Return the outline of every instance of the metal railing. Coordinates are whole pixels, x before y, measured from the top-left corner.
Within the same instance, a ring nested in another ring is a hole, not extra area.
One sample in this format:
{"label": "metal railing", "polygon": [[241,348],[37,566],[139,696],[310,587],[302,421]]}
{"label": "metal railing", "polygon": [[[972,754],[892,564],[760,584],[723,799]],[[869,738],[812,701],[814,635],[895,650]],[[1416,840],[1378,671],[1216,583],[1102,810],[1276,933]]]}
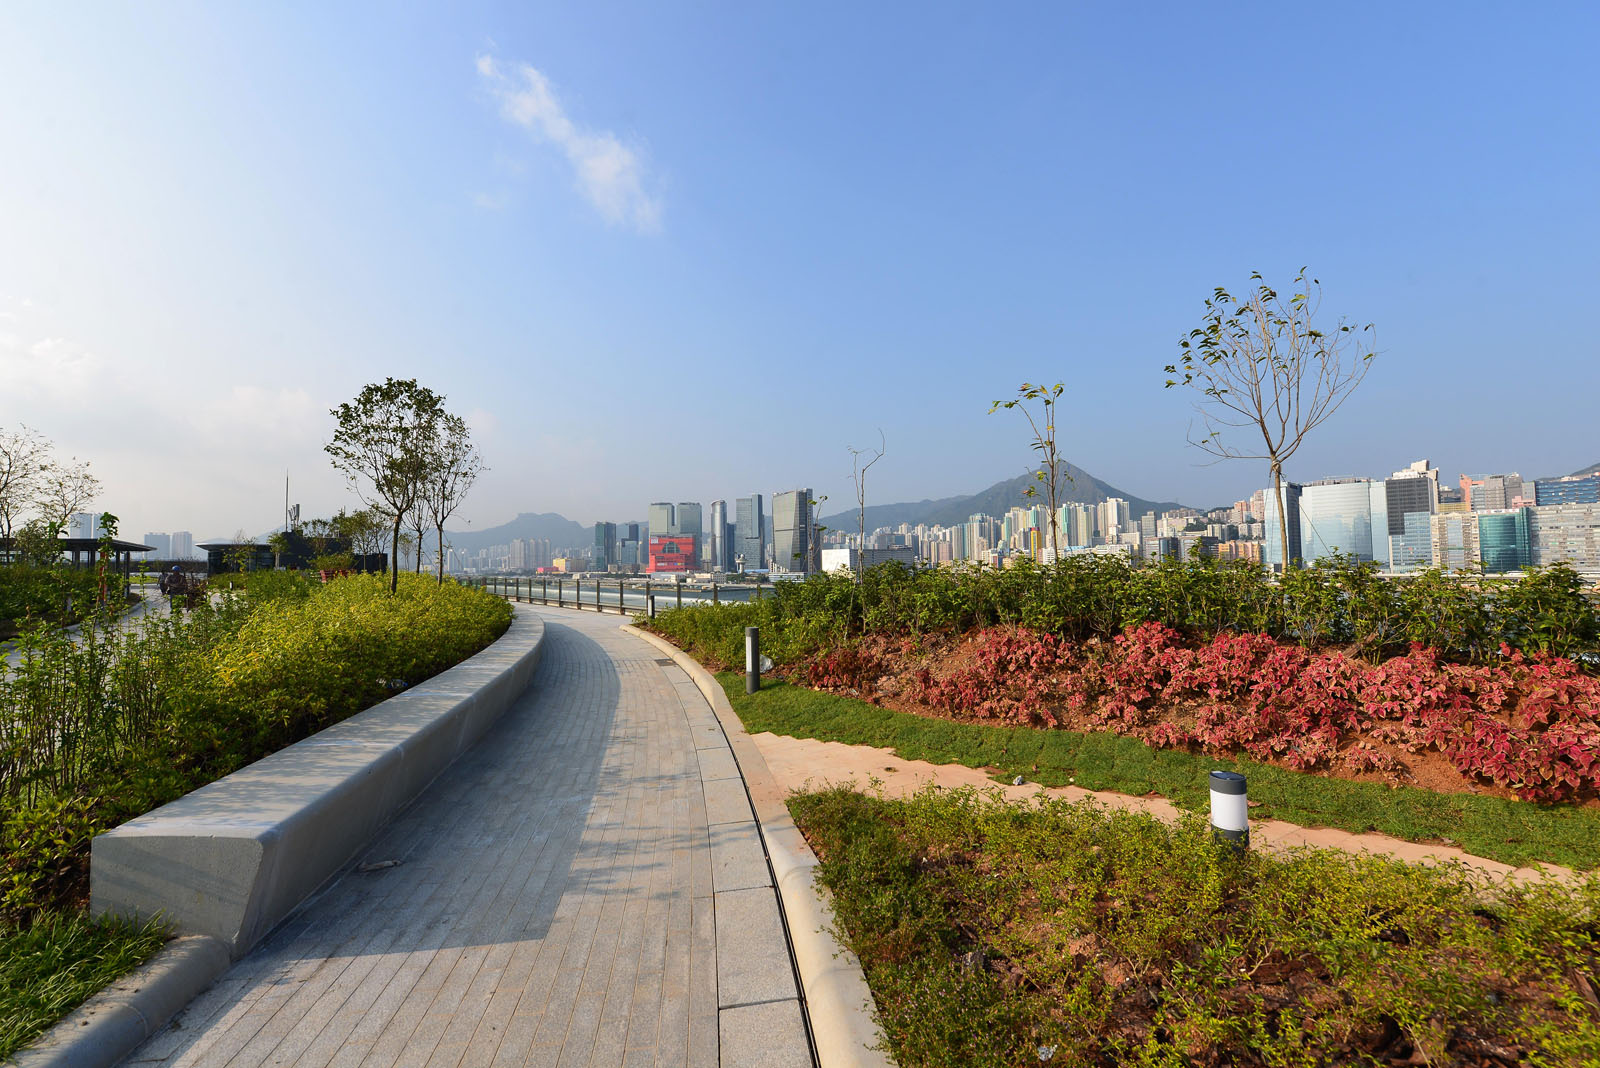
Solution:
{"label": "metal railing", "polygon": [[606,612],[652,615],[657,607],[681,607],[687,604],[743,603],[762,600],[763,586],[756,584],[698,584],[617,578],[584,577],[560,578],[534,577],[477,577],[464,580],[469,584],[512,601]]}

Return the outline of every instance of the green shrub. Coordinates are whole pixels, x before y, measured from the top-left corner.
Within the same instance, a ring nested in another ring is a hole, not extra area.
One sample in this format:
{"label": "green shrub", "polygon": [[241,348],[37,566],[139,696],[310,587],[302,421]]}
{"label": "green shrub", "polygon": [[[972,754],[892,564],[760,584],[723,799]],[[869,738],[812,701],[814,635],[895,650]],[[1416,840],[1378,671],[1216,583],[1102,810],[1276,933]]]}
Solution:
{"label": "green shrub", "polygon": [[[15,563],[0,565],[0,638],[9,638],[24,630],[30,622],[58,625],[80,622],[93,614],[97,606],[98,580],[94,570],[58,565],[43,565]],[[121,576],[110,576],[112,604],[120,605],[125,589]]]}
{"label": "green shrub", "polygon": [[22,922],[41,909],[70,908],[81,900],[88,841],[92,834],[181,795],[445,669],[489,644],[509,626],[512,608],[504,601],[468,587],[408,574],[392,597],[382,576],[353,576],[325,585],[281,577],[246,585],[248,597],[230,593],[168,617],[153,617],[124,632],[89,626],[78,644],[56,633],[29,634],[20,663],[0,670],[0,800],[9,816],[0,824],[0,856],[5,864],[0,890],[0,917]]}
{"label": "green shrub", "polygon": [[1563,565],[1534,570],[1521,580],[1448,574],[1435,570],[1385,579],[1372,563],[1337,556],[1291,572],[1279,583],[1249,562],[1199,559],[1133,565],[1114,557],[1087,554],[1043,568],[1025,560],[1013,568],[968,567],[912,570],[891,562],[866,570],[859,586],[844,574],[815,575],[802,582],[779,582],[761,602],[662,611],[649,625],[720,666],[739,663],[743,626],[760,625],[764,650],[779,664],[793,662],[865,633],[914,634],[1013,624],[1076,641],[1107,640],[1140,623],[1159,622],[1201,642],[1225,631],[1257,632],[1309,646],[1351,647],[1373,660],[1404,653],[1413,642],[1428,645],[1452,661],[1483,662],[1497,658],[1502,643],[1526,653],[1548,653],[1593,663],[1600,648],[1600,610],[1575,572]]}
{"label": "green shrub", "polygon": [[957,1064],[1243,1066],[1378,1063],[1523,1063],[1551,1068],[1600,1060],[1600,1015],[1587,992],[1600,960],[1600,875],[1570,887],[1547,881],[1519,887],[1489,886],[1463,868],[1418,866],[1331,851],[1236,855],[1214,843],[1204,819],[1190,816],[1174,828],[1143,815],[1060,801],[1013,805],[992,794],[928,789],[902,802],[833,789],[792,797],[789,809],[821,858],[818,878],[830,891],[843,938],[864,964],[890,1050],[903,1067]]}

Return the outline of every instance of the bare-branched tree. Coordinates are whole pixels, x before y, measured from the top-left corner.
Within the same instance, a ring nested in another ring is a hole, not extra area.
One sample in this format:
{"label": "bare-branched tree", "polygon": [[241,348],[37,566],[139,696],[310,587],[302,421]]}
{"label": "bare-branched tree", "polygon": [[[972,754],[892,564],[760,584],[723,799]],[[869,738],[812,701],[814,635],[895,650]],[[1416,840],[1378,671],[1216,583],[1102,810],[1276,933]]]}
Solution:
{"label": "bare-branched tree", "polygon": [[[1376,350],[1365,335],[1376,335],[1372,323],[1358,327],[1341,318],[1327,332],[1312,325],[1322,302],[1320,283],[1301,268],[1286,299],[1266,284],[1259,272],[1251,272],[1252,289],[1238,299],[1220,286],[1206,302],[1202,324],[1180,341],[1179,361],[1166,367],[1166,387],[1188,386],[1202,395],[1195,405],[1206,432],[1197,438],[1191,429],[1189,443],[1219,459],[1267,460],[1272,481],[1285,569],[1291,568],[1296,555],[1289,543],[1283,484],[1283,465],[1297,452],[1311,431],[1331,417],[1369,372]],[[1260,434],[1257,445],[1242,446],[1222,436],[1236,430],[1248,438]]]}
{"label": "bare-branched tree", "polygon": [[[1052,560],[1060,560],[1058,502],[1065,482],[1073,481],[1068,464],[1062,459],[1057,446],[1056,407],[1065,385],[1059,381],[1051,386],[1024,382],[1020,387],[1016,397],[1007,401],[993,401],[989,413],[1002,409],[1020,409],[1028,420],[1034,439],[1030,447],[1039,454],[1039,466],[1031,472],[1038,485],[1028,487],[1024,494],[1027,498],[1037,497],[1041,488],[1047,500],[1049,539]],[[1031,402],[1039,402],[1040,410],[1037,416],[1030,408]]]}
{"label": "bare-branched tree", "polygon": [[94,476],[87,461],[80,462],[74,457],[64,464],[52,462],[40,476],[32,501],[35,511],[49,529],[58,532],[66,528],[71,516],[89,506],[99,493],[101,487],[98,478]]}
{"label": "bare-branched tree", "polygon": [[447,413],[437,424],[431,475],[422,493],[423,503],[436,534],[436,566],[439,584],[443,582],[445,557],[444,528],[447,521],[463,501],[478,477],[486,468],[480,454],[471,439],[470,431],[463,417]]}
{"label": "bare-branched tree", "polygon": [[880,427],[880,447],[877,451],[847,447],[852,456],[852,474],[858,506],[858,522],[857,565],[854,569],[855,583],[859,586],[862,581],[862,573],[865,568],[865,532],[866,478],[868,470],[884,456],[886,449],[886,440]]}
{"label": "bare-branched tree", "polygon": [[36,497],[52,466],[50,440],[23,424],[17,431],[0,428],[0,537],[11,538],[24,516],[34,509]]}

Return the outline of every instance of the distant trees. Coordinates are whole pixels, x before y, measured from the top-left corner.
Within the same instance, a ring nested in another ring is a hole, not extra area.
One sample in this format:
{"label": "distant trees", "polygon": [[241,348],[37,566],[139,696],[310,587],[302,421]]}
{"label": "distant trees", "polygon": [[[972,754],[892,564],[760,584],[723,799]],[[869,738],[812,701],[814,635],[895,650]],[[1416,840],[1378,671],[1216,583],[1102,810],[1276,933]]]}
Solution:
{"label": "distant trees", "polygon": [[[1312,325],[1321,303],[1321,285],[1303,266],[1294,279],[1294,289],[1286,299],[1266,284],[1258,271],[1249,276],[1256,284],[1239,299],[1220,286],[1206,302],[1202,324],[1180,340],[1179,361],[1166,366],[1166,388],[1185,386],[1201,393],[1195,407],[1204,421],[1205,433],[1196,439],[1191,432],[1189,443],[1219,458],[1267,459],[1277,508],[1285,572],[1293,565],[1282,480],[1283,468],[1311,431],[1331,417],[1365,377],[1377,352],[1360,336],[1374,331],[1372,323],[1357,328],[1342,318],[1327,333]],[[1221,440],[1223,433],[1239,429],[1249,439],[1259,432],[1262,452]]]}
{"label": "distant trees", "polygon": [[16,429],[0,428],[0,537],[15,538],[29,522],[36,526],[31,541],[38,542],[43,538],[54,539],[66,526],[72,514],[89,506],[99,493],[100,483],[90,469],[90,463],[74,458],[62,462],[55,459],[53,442],[34,429],[23,425]]}
{"label": "distant trees", "polygon": [[[1039,466],[1031,472],[1039,486],[1031,486],[1023,493],[1027,497],[1035,497],[1043,489],[1048,508],[1049,540],[1052,559],[1060,560],[1058,502],[1064,481],[1072,481],[1069,467],[1061,456],[1057,445],[1056,406],[1065,386],[1060,381],[1050,386],[1024,382],[1018,389],[1016,398],[1005,401],[993,401],[989,413],[1002,409],[1020,409],[1028,421],[1033,437],[1031,448],[1039,454]],[[1036,402],[1040,408],[1037,417],[1029,405]]]}
{"label": "distant trees", "polygon": [[444,397],[410,379],[387,379],[381,384],[368,384],[355,399],[331,410],[338,423],[333,439],[324,446],[337,470],[343,472],[367,508],[381,517],[389,534],[391,591],[397,588],[403,525],[409,522],[419,531],[416,546],[420,570],[421,531],[427,522],[436,524],[441,548],[440,579],[442,583],[442,528],[446,518],[455,511],[483,466],[463,420],[444,409]]}

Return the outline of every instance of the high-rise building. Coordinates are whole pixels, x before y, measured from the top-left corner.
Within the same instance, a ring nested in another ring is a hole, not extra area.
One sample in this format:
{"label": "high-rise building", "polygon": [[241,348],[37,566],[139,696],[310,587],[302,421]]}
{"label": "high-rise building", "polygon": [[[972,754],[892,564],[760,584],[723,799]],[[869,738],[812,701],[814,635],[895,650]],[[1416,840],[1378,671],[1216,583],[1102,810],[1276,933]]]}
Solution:
{"label": "high-rise building", "polygon": [[647,518],[648,532],[647,537],[665,536],[677,533],[674,505],[669,502],[653,502],[648,507]]}
{"label": "high-rise building", "polygon": [[172,558],[171,547],[172,540],[170,534],[159,532],[145,533],[142,537],[142,543],[151,546],[151,551],[143,554],[145,559],[152,560],[166,560]]}
{"label": "high-rise building", "polygon": [[1541,566],[1563,563],[1588,574],[1600,573],[1600,503],[1577,503],[1534,507],[1530,514],[1530,534],[1533,550],[1532,564]]}
{"label": "high-rise building", "polygon": [[702,534],[702,509],[699,502],[680,502],[675,508],[673,534],[693,537],[698,540]]}
{"label": "high-rise building", "polygon": [[712,571],[730,571],[728,560],[728,546],[726,538],[727,516],[727,506],[725,500],[716,500],[711,503],[709,524],[704,541],[706,548],[706,557],[704,561]]}
{"label": "high-rise building", "polygon": [[1384,482],[1387,517],[1386,530],[1390,570],[1398,572],[1431,566],[1432,560],[1431,530],[1428,517],[1437,513],[1439,489],[1436,470],[1425,459],[1395,474]]}
{"label": "high-rise building", "polygon": [[742,561],[743,569],[752,571],[765,569],[766,547],[766,521],[763,498],[760,493],[736,499],[734,551],[736,565]]}
{"label": "high-rise building", "polygon": [[1098,528],[1101,534],[1108,542],[1115,540],[1115,535],[1131,529],[1132,521],[1130,505],[1126,500],[1119,498],[1107,498],[1097,505]]}
{"label": "high-rise building", "polygon": [[619,563],[617,545],[617,524],[608,522],[596,522],[595,527],[594,549],[592,557],[592,567],[596,570],[604,571]]}
{"label": "high-rise building", "polygon": [[188,531],[176,531],[171,536],[171,558],[175,560],[184,560],[193,559],[195,555],[194,544],[192,533]]}
{"label": "high-rise building", "polygon": [[1467,507],[1473,511],[1494,511],[1511,507],[1513,498],[1524,495],[1523,479],[1517,473],[1473,476],[1464,474],[1458,480]]}
{"label": "high-rise building", "polygon": [[1527,506],[1496,512],[1478,512],[1478,543],[1480,560],[1485,571],[1499,573],[1527,570],[1533,558],[1530,524],[1532,509]]}
{"label": "high-rise building", "polygon": [[1280,520],[1278,493],[1274,488],[1266,488],[1263,497],[1264,546],[1263,561],[1268,568],[1281,573],[1285,564],[1285,554],[1282,527],[1286,525],[1289,549],[1289,566],[1294,567],[1300,559],[1302,532],[1300,502],[1302,488],[1299,484],[1285,481],[1282,485],[1283,507]]}
{"label": "high-rise building", "polygon": [[811,489],[806,488],[773,494],[773,570],[807,574],[820,569],[820,543],[815,534]]}
{"label": "high-rise building", "polygon": [[1433,566],[1452,571],[1475,566],[1480,562],[1478,540],[1479,527],[1477,516],[1470,512],[1442,512],[1431,517],[1430,526]]}
{"label": "high-rise building", "polygon": [[1368,479],[1340,478],[1320,480],[1302,485],[1299,502],[1301,529],[1301,559],[1308,563],[1339,553],[1351,555],[1358,561],[1375,561],[1387,569],[1390,563],[1386,533],[1388,525],[1386,488],[1384,483]]}
{"label": "high-rise building", "polygon": [[1539,506],[1570,504],[1600,504],[1600,473],[1582,476],[1572,476],[1556,479],[1542,479],[1534,481],[1534,503]]}

